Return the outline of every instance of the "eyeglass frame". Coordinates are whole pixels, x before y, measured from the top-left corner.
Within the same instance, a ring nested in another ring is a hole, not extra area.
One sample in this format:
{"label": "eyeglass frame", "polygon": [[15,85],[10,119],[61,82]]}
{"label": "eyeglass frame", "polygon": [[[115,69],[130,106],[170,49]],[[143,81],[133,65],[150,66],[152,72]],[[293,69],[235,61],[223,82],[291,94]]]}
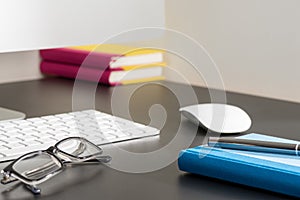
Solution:
{"label": "eyeglass frame", "polygon": [[[2,184],[8,184],[18,180],[25,184],[29,190],[35,194],[40,194],[41,190],[35,186],[46,181],[63,171],[69,164],[97,163],[105,163],[110,162],[111,158],[110,156],[99,156],[104,152],[101,148],[88,140],[82,137],[69,137],[63,139],[59,141],[54,145],[45,150],[32,151],[21,156],[16,159],[11,163],[3,169],[1,170],[1,174],[3,174],[3,177],[1,181]],[[30,155],[34,156],[43,154],[45,153],[52,157],[54,157],[55,161],[58,161],[60,165],[58,169],[40,178],[33,179],[29,179],[22,175],[13,168],[14,165],[24,158]],[[72,139],[82,140],[95,147],[99,152],[86,156],[82,157],[73,155],[65,152],[59,149],[57,146],[64,142]],[[61,154],[69,160],[65,160],[64,158],[59,157],[59,153]]]}

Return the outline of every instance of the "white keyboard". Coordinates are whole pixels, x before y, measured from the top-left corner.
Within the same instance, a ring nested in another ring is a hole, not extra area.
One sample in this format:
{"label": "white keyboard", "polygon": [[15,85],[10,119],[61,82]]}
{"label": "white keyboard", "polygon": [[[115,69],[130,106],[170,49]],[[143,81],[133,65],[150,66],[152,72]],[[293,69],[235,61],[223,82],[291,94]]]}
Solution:
{"label": "white keyboard", "polygon": [[0,162],[16,159],[18,157],[26,153],[33,151],[46,149],[64,138],[75,136],[83,137],[97,145],[101,145],[116,142],[158,135],[160,130],[137,123],[94,110],[85,110],[85,111],[65,113],[21,120],[7,121],[0,122]]}

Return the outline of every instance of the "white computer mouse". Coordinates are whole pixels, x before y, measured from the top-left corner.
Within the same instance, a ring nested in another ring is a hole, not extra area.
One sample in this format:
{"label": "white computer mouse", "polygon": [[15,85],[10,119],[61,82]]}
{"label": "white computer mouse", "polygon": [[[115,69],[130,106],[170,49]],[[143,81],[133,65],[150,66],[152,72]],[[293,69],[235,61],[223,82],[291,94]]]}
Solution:
{"label": "white computer mouse", "polygon": [[245,111],[240,108],[236,106],[224,104],[207,103],[205,104],[201,104],[193,105],[181,108],[180,109],[181,113],[187,118],[193,122],[202,126],[205,128],[218,133],[228,133],[230,134],[235,133],[239,133],[247,131],[251,126],[252,122],[250,117]]}

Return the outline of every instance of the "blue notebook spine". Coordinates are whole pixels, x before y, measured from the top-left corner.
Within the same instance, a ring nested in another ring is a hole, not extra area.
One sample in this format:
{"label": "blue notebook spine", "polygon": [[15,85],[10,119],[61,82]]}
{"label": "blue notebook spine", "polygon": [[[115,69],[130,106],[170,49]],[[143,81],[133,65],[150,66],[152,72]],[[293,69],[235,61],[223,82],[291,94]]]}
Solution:
{"label": "blue notebook spine", "polygon": [[215,154],[213,150],[208,154],[202,155],[201,150],[205,150],[205,147],[197,147],[197,151],[193,150],[194,151],[189,150],[189,149],[181,151],[178,161],[178,165],[180,170],[205,176],[211,177],[236,183],[253,187],[272,191],[296,197],[300,197],[300,178],[299,174],[289,173],[276,168],[264,167],[250,163],[240,162],[237,160],[228,158],[220,157]]}

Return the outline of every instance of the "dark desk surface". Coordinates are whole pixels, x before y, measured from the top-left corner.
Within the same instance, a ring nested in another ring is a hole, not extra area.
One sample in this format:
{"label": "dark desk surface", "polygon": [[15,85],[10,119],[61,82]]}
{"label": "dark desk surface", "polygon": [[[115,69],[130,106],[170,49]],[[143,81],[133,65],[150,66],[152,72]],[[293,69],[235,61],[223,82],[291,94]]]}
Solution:
{"label": "dark desk surface", "polygon": [[[64,199],[139,199],[148,200],[159,199],[257,199],[289,199],[289,197],[269,192],[196,175],[187,174],[178,170],[177,163],[174,162],[168,166],[157,171],[141,174],[134,174],[117,171],[106,166],[90,165],[69,168],[57,176],[42,184],[42,194],[37,199],[53,199],[57,200]],[[38,116],[72,111],[72,94],[73,82],[69,80],[49,78],[38,81],[32,81],[0,85],[0,106],[15,109],[25,112],[28,117]],[[300,139],[300,104],[232,93],[227,93],[227,103],[240,106],[250,114],[253,120],[253,125],[248,132],[257,132],[294,139]],[[162,85],[148,84],[135,91],[129,105],[133,119],[143,123],[149,123],[148,108],[154,104],[161,104],[165,109],[168,117],[165,125],[162,130],[160,139],[147,145],[137,142],[133,144],[128,144],[128,149],[139,152],[147,149],[158,148],[162,144],[166,144],[173,137],[178,125],[182,120],[178,111],[179,105],[174,96],[167,88],[171,86],[184,91],[186,86],[161,81]],[[114,88],[104,87],[99,86],[96,95],[96,108],[102,111],[111,113],[111,98]],[[11,186],[0,186],[0,199],[36,199],[27,191],[21,186],[9,192],[3,192]],[[207,90],[203,88],[195,88],[200,102],[210,102]],[[198,134],[191,146],[200,145],[205,132],[199,128]],[[134,86],[120,86],[125,94],[131,91]],[[117,104],[122,105],[124,99],[118,99]],[[194,125],[186,122],[186,127]],[[2,163],[1,168],[8,163]],[[187,99],[186,104],[190,104]]]}

